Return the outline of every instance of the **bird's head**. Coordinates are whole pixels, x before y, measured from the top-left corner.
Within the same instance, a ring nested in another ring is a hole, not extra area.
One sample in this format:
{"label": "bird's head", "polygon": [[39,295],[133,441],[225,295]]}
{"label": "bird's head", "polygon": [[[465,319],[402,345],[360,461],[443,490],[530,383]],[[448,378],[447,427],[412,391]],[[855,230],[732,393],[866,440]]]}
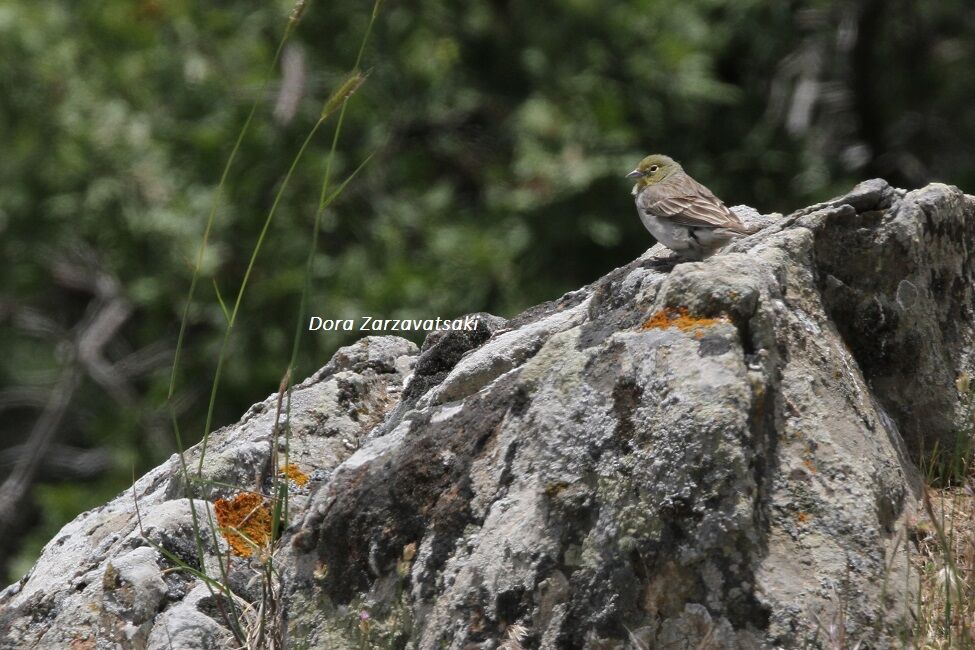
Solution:
{"label": "bird's head", "polygon": [[644,188],[661,182],[682,169],[681,165],[666,155],[653,154],[644,158],[633,171],[627,174],[626,178],[638,179],[634,189],[634,193]]}

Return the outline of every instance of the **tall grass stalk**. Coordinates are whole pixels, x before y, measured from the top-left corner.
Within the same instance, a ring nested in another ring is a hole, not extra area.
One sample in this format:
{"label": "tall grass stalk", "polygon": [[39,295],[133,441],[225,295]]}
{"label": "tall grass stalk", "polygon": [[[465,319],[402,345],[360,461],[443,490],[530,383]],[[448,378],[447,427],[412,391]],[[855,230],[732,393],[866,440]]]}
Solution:
{"label": "tall grass stalk", "polygon": [[[277,67],[284,48],[299,21],[305,0],[299,0],[276,47],[275,53],[264,75],[260,91],[252,103],[222,170],[221,175],[214,193],[194,265],[190,283],[181,318],[166,400],[177,446],[181,472],[190,506],[191,520],[199,564],[205,577],[205,568],[201,529],[191,488],[190,476],[185,457],[185,450],[174,400],[180,362],[190,313],[209,240],[228,178],[244,139],[250,128],[260,102]],[[240,622],[234,609],[232,618],[226,614],[221,605],[220,610],[237,639],[241,640]],[[227,583],[225,571],[221,560],[220,564],[224,579],[221,590],[228,596],[228,602],[233,602],[232,593]],[[211,580],[203,580],[211,595],[219,603]],[[217,296],[226,316],[226,308],[221,297]],[[211,526],[211,532],[216,543],[216,534]]]}
{"label": "tall grass stalk", "polygon": [[[273,567],[276,540],[282,526],[287,520],[288,478],[279,476],[277,457],[278,436],[281,426],[281,398],[287,388],[287,410],[290,417],[293,370],[296,364],[301,324],[310,287],[313,262],[324,212],[372,157],[367,157],[334,191],[331,186],[333,165],[349,99],[366,79],[359,69],[367,42],[379,12],[381,0],[375,1],[352,71],[325,103],[319,117],[306,136],[280,184],[251,253],[250,258],[231,309],[223,298],[215,281],[213,286],[225,320],[224,330],[210,392],[195,479],[191,477],[174,401],[180,364],[189,318],[209,240],[229,176],[244,139],[251,127],[259,103],[278,64],[284,47],[305,9],[305,0],[299,0],[293,10],[257,97],[251,106],[223,168],[208,214],[182,314],[167,394],[167,404],[179,453],[180,470],[189,501],[193,532],[200,569],[194,569],[159,545],[146,540],[177,567],[204,581],[239,644],[249,647],[284,647],[284,632],[280,617],[280,577]],[[336,111],[339,115],[327,158],[306,264],[292,354],[279,391],[278,407],[271,435],[270,469],[273,492],[270,499],[273,510],[271,534],[265,548],[260,548],[262,591],[261,601],[255,613],[251,605],[238,606],[238,598],[229,587],[228,574],[231,550],[223,559],[217,534],[219,528],[212,520],[212,512],[207,508],[207,518],[221,576],[219,581],[207,575],[202,529],[194,498],[193,484],[203,487],[203,498],[209,500],[209,482],[203,479],[203,468],[223,369],[231,338],[251,276],[285,191],[306,150],[324,124]],[[241,615],[256,619],[246,632],[242,627]],[[286,416],[284,423],[286,430],[286,465],[290,438],[290,427]],[[215,590],[223,593],[227,601],[217,598]],[[224,611],[223,602],[228,602],[231,612]]]}
{"label": "tall grass stalk", "polygon": [[216,401],[227,351],[252,272],[278,208],[294,172],[307,148],[328,116],[323,114],[315,123],[304,140],[279,187],[254,246],[226,326],[218,355],[215,373],[212,381],[197,470],[197,476],[202,475],[208,440],[212,424]]}
{"label": "tall grass stalk", "polygon": [[922,503],[927,520],[918,523],[916,537],[918,552],[914,560],[920,584],[918,596],[916,626],[912,645],[923,650],[946,649],[975,650],[975,477],[972,460],[972,443],[975,436],[975,393],[967,375],[963,374],[957,382],[963,410],[961,423],[952,453],[939,453],[936,447],[929,465]]}
{"label": "tall grass stalk", "polygon": [[[288,369],[289,381],[287,389],[285,460],[286,466],[290,460],[290,422],[293,381],[295,374],[308,297],[312,279],[315,253],[317,251],[322,219],[327,208],[338,197],[348,184],[371,159],[373,154],[367,157],[345,180],[334,192],[329,193],[334,160],[345,119],[348,101],[341,105],[325,166],[318,204],[314,219],[312,234],[306,259],[302,290],[299,301],[291,354]],[[366,78],[359,72],[366,46],[379,13],[382,0],[375,0],[373,6],[369,22],[363,35],[352,70],[352,76],[358,75],[362,83]],[[284,519],[288,518],[288,500],[285,492],[284,511]]]}

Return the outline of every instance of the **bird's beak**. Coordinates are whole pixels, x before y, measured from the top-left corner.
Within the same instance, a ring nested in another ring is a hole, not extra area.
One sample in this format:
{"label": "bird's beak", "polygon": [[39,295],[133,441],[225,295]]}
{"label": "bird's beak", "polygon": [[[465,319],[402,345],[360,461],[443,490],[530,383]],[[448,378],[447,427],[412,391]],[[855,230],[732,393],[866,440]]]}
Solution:
{"label": "bird's beak", "polygon": [[644,173],[642,172],[638,169],[634,169],[634,170],[627,174],[625,178],[640,178],[644,176]]}

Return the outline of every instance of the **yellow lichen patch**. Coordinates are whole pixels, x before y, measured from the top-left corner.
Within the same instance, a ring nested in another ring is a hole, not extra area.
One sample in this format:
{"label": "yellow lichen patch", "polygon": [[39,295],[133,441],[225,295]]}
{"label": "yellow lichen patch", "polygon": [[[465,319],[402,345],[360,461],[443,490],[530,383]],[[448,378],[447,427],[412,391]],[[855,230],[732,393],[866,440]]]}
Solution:
{"label": "yellow lichen patch", "polygon": [[120,577],[116,568],[109,562],[103,574],[102,581],[103,591],[108,592],[115,590],[120,584]]}
{"label": "yellow lichen patch", "polygon": [[569,483],[562,481],[555,482],[546,484],[544,490],[545,494],[550,498],[555,498],[562,492],[569,487]]}
{"label": "yellow lichen patch", "polygon": [[963,371],[956,379],[956,386],[959,393],[966,395],[969,391],[971,387],[971,378],[969,374]]}
{"label": "yellow lichen patch", "polygon": [[280,473],[299,487],[304,485],[308,482],[309,477],[299,469],[297,465],[293,464],[289,464],[281,469]]}
{"label": "yellow lichen patch", "polygon": [[644,330],[676,328],[684,332],[698,330],[702,328],[730,322],[726,315],[715,317],[703,317],[691,315],[686,307],[673,308],[668,307],[655,313],[642,324],[641,329]]}
{"label": "yellow lichen patch", "polygon": [[328,574],[328,567],[326,563],[322,563],[314,570],[313,575],[314,579],[321,581],[325,580]]}
{"label": "yellow lichen patch", "polygon": [[270,510],[264,497],[255,493],[241,493],[230,499],[218,499],[215,503],[215,511],[221,531],[236,556],[250,557],[256,548],[266,545],[270,539],[272,528],[272,519]]}
{"label": "yellow lichen patch", "polygon": [[409,574],[413,561],[416,555],[416,542],[404,545],[402,555],[397,565],[397,572],[402,578]]}

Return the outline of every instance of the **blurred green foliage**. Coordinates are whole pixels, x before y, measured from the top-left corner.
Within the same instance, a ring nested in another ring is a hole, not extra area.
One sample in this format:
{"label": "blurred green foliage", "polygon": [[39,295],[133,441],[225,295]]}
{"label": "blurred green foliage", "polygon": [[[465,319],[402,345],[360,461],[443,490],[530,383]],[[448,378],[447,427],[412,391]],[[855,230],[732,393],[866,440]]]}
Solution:
{"label": "blurred green foliage", "polygon": [[[624,175],[646,152],[670,153],[730,204],[748,203],[763,211],[787,211],[840,192],[866,177],[882,174],[901,186],[917,186],[933,178],[975,188],[975,165],[966,145],[975,134],[972,109],[975,8],[966,2],[689,0],[685,2],[566,0],[391,0],[385,5],[364,58],[369,78],[353,99],[339,149],[338,178],[375,151],[376,156],[327,215],[316,255],[309,312],[332,318],[453,316],[482,309],[506,316],[580,286],[642,253],[652,242],[636,218]],[[260,109],[234,166],[206,255],[179,381],[182,424],[191,441],[198,440],[224,319],[213,287],[232,297],[279,183],[330,92],[346,77],[372,4],[347,0],[311,2],[267,88],[262,85],[292,4],[246,0],[204,4],[182,0],[53,1],[0,3],[0,287],[0,379],[8,396],[50,386],[63,360],[63,340],[92,307],[91,296],[51,279],[58,260],[81,260],[118,280],[134,311],[105,353],[115,362],[155,344],[172,348],[213,191],[238,130],[255,99]],[[331,136],[330,127],[317,137],[296,171],[260,260],[235,333],[218,402],[217,424],[233,422],[248,405],[275,390],[287,362],[321,176]],[[149,431],[148,422],[161,422],[169,370],[163,363],[128,378],[137,400],[123,403],[88,378],[58,435],[65,445],[112,448],[115,468],[89,486],[53,481],[34,494],[25,525],[35,527],[28,547],[0,549],[10,579],[68,517],[116,492],[175,448],[172,438]],[[6,399],[2,436],[7,446],[23,441],[38,413],[38,400]],[[355,333],[305,335],[299,376],[314,370]],[[32,313],[52,327],[27,327]]]}

